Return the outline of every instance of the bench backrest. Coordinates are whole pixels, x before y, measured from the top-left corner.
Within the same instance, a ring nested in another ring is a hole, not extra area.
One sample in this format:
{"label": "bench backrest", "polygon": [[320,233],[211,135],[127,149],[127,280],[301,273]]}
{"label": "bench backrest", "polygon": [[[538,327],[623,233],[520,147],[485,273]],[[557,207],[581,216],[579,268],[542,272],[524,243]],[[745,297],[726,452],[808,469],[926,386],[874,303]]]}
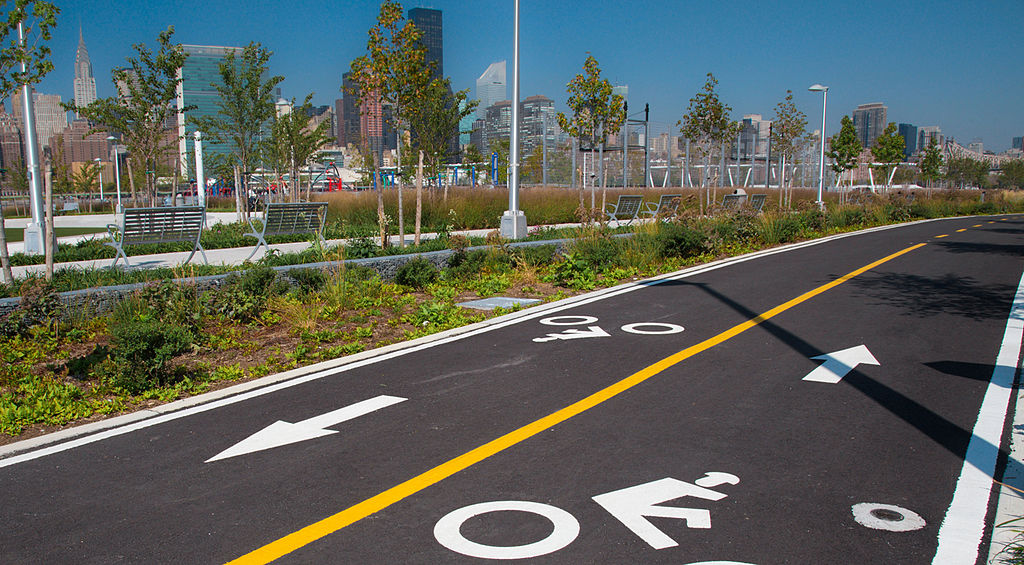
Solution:
{"label": "bench backrest", "polygon": [[323,230],[327,206],[327,202],[296,202],[292,203],[268,203],[266,209],[264,217],[264,235],[279,235],[288,234],[311,233],[319,235]]}
{"label": "bench backrest", "polygon": [[657,210],[658,212],[673,211],[679,206],[682,198],[682,194],[665,194],[660,197]]}
{"label": "bench backrest", "polygon": [[614,214],[617,216],[625,216],[632,217],[638,214],[642,203],[643,197],[639,195],[620,195],[615,206]]}
{"label": "bench backrest", "polygon": [[746,195],[742,194],[729,194],[724,196],[722,204],[723,207],[729,209],[737,209],[744,203],[746,199]]}
{"label": "bench backrest", "polygon": [[761,211],[766,200],[767,194],[755,194],[750,196],[749,204],[754,210]]}
{"label": "bench backrest", "polygon": [[180,242],[195,242],[199,238],[205,218],[205,208],[200,206],[179,207],[129,208],[124,210],[121,245]]}

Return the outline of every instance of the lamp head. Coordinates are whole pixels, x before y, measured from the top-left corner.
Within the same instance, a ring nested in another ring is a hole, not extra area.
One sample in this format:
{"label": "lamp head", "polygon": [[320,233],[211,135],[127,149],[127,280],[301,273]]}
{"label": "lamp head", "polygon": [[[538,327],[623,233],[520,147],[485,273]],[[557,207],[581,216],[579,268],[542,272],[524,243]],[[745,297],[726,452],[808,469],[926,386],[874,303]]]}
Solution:
{"label": "lamp head", "polygon": [[819,91],[823,92],[828,91],[829,87],[827,86],[822,85],[818,83],[814,84],[807,89],[810,91]]}

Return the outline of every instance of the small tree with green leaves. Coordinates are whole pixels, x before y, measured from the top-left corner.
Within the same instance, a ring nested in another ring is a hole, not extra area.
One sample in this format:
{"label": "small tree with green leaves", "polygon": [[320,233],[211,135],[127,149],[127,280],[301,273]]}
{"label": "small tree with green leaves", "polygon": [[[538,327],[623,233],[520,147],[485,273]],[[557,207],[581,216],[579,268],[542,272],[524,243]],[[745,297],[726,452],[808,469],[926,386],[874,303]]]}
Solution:
{"label": "small tree with green leaves", "polygon": [[998,178],[999,186],[1005,188],[1020,189],[1024,189],[1024,160],[1020,159],[1015,159],[1002,162],[1001,172]]}
{"label": "small tree with green leaves", "polygon": [[[772,123],[771,138],[773,148],[781,155],[780,200],[786,191],[786,165],[787,159],[793,161],[800,147],[800,140],[805,136],[807,122],[805,114],[796,107],[793,101],[793,95],[791,90],[787,90],[787,94],[784,100],[778,103],[775,109],[775,118]],[[787,202],[791,202],[791,190]]]}
{"label": "small tree with green leaves", "polygon": [[[146,171],[146,189],[152,205],[156,200],[156,175],[148,171],[156,171],[156,165],[164,156],[177,149],[177,138],[168,139],[164,124],[173,116],[189,111],[194,107],[176,108],[174,102],[177,98],[177,89],[181,82],[179,72],[187,57],[181,45],[171,43],[174,30],[173,25],[157,35],[158,50],[155,54],[144,44],[133,45],[137,56],[127,57],[128,66],[112,69],[111,78],[119,95],[97,100],[84,107],[76,103],[64,104],[65,108],[93,121],[96,125],[93,131],[107,130],[121,134],[121,142],[127,147],[130,161],[135,163],[135,169]],[[133,195],[135,194],[134,179],[129,175]]]}
{"label": "small tree with green leaves", "polygon": [[884,164],[877,169],[885,176],[885,185],[888,189],[891,184],[891,179],[899,162],[903,159],[905,152],[905,139],[898,134],[898,129],[895,122],[890,122],[876,140],[875,144],[871,149],[872,155],[875,161]]}
{"label": "small tree with green leaves", "polygon": [[[608,80],[601,78],[601,71],[598,61],[589,53],[583,65],[583,72],[575,76],[567,85],[567,91],[570,95],[567,102],[573,116],[568,117],[560,111],[556,115],[560,128],[579,141],[581,148],[586,148],[593,154],[607,139],[607,135],[619,132],[625,122],[624,100],[622,96],[612,93],[612,86]],[[591,197],[592,215],[596,206],[595,193],[592,188]],[[583,208],[583,195],[584,185],[580,185],[580,207]]]}
{"label": "small tree with green leaves", "polygon": [[91,193],[97,190],[99,177],[100,167],[96,162],[88,162],[81,166],[76,173],[72,175],[71,183],[74,191],[78,193]]}
{"label": "small tree with green leaves", "polygon": [[459,124],[462,119],[474,113],[479,103],[477,100],[467,101],[469,90],[465,89],[457,92],[452,92],[449,78],[433,80],[422,96],[408,112],[410,129],[413,133],[414,148],[423,150],[428,160],[429,175],[438,175],[440,165],[447,153],[449,141],[454,132],[459,132]]}
{"label": "small tree with green leaves", "polygon": [[[412,22],[404,19],[402,5],[394,0],[384,0],[381,5],[376,25],[368,30],[367,54],[356,58],[351,64],[353,79],[358,86],[357,92],[348,93],[357,96],[361,108],[366,112],[387,105],[391,110],[391,120],[401,136],[402,125],[409,117],[409,112],[424,95],[431,82],[432,66],[426,62],[426,48],[420,40],[421,35]],[[386,222],[384,212],[382,187],[378,185],[378,222],[382,246],[387,245]],[[400,231],[405,232],[401,215],[401,175],[399,175],[399,191]]]}
{"label": "small tree with green leaves", "polygon": [[686,114],[677,123],[684,138],[690,140],[692,149],[703,162],[703,171],[701,184],[707,191],[706,197],[709,205],[713,197],[708,186],[711,156],[722,144],[733,139],[739,130],[739,124],[730,120],[731,107],[721,102],[716,91],[717,81],[712,73],[708,73],[703,88],[690,99]]}
{"label": "small tree with green leaves", "polygon": [[946,177],[954,187],[963,189],[969,186],[981,188],[986,187],[988,183],[989,165],[987,162],[969,157],[950,158],[946,167]]}
{"label": "small tree with green leaves", "polygon": [[315,127],[311,127],[312,94],[308,94],[302,105],[296,106],[293,98],[291,111],[274,117],[271,127],[271,135],[266,144],[268,152],[272,157],[271,162],[278,163],[290,171],[290,190],[292,199],[296,201],[300,198],[299,169],[310,162],[318,150],[330,140],[327,131],[328,122],[322,122]]}
{"label": "small tree with green leaves", "polygon": [[[53,63],[49,60],[50,48],[45,42],[51,40],[51,31],[57,24],[57,16],[60,10],[53,3],[34,0],[15,0],[0,23],[0,88],[0,103],[9,99],[16,89],[26,84],[35,84],[53,69]],[[4,214],[0,205],[0,270],[5,284],[13,283],[13,278],[6,239]],[[25,41],[19,40],[18,27],[22,28]]]}
{"label": "small tree with green leaves", "polygon": [[[826,154],[833,162],[831,168],[836,174],[836,186],[840,184],[842,174],[856,168],[862,148],[852,120],[848,115],[841,118],[841,128],[839,133],[831,138],[830,149]],[[848,181],[852,188],[852,174]]]}
{"label": "small tree with green leaves", "polygon": [[283,80],[282,76],[269,76],[268,62],[272,53],[256,42],[251,42],[238,54],[231,50],[218,67],[222,83],[211,83],[218,93],[217,112],[214,116],[189,117],[189,121],[213,141],[226,144],[230,150],[228,162],[242,168],[242,187],[236,188],[243,191],[248,185],[248,176],[258,151],[259,141],[271,119],[275,116],[274,88]]}
{"label": "small tree with green leaves", "polygon": [[941,178],[941,169],[943,165],[943,160],[942,153],[937,140],[933,137],[928,145],[925,149],[919,163],[920,174],[927,187],[931,187],[934,182]]}

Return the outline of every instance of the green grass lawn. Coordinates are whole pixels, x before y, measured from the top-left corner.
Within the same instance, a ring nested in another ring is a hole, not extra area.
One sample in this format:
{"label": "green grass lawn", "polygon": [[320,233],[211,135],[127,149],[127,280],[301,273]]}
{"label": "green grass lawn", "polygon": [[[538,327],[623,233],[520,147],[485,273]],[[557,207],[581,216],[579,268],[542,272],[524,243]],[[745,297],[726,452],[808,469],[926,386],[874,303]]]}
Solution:
{"label": "green grass lawn", "polygon": [[[55,227],[56,236],[58,237],[99,233],[106,233],[106,229],[101,227]],[[24,228],[5,228],[6,238],[8,242],[19,242],[24,240]]]}

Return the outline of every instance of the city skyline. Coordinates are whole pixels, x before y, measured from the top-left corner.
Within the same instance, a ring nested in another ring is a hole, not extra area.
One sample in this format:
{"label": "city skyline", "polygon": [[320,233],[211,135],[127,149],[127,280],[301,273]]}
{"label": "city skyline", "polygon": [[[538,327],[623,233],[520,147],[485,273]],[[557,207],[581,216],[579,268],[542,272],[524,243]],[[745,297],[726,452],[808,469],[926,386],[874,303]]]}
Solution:
{"label": "city skyline", "polygon": [[[852,8],[840,2],[788,2],[780,6],[746,5],[741,14],[707,6],[681,6],[675,1],[639,1],[625,5],[608,1],[550,3],[521,1],[521,96],[544,95],[554,100],[556,110],[565,111],[565,85],[581,68],[588,51],[599,60],[604,76],[614,84],[629,84],[632,108],[651,105],[652,135],[677,133],[676,123],[710,71],[719,81],[718,93],[736,121],[746,114],[761,114],[768,120],[789,89],[811,125],[821,121],[821,94],[806,91],[811,83],[829,85],[827,135],[838,132],[840,118],[866,102],[882,102],[889,108],[888,121],[941,126],[943,133],[966,145],[979,137],[987,150],[1005,151],[1024,131],[1018,98],[1024,84],[1024,73],[1015,61],[1013,24],[1024,19],[1024,5],[1011,1],[994,1],[981,10],[964,10],[950,3],[924,3],[901,7],[870,0]],[[365,52],[366,32],[376,21],[378,2],[303,2],[283,13],[275,3],[257,2],[243,6],[217,0],[191,6],[159,0],[142,4],[100,5],[78,1],[58,3],[62,11],[50,46],[55,69],[37,86],[38,92],[73,98],[74,60],[80,24],[96,76],[98,97],[114,95],[109,71],[134,53],[130,45],[141,42],[153,47],[157,33],[175,24],[174,41],[185,44],[241,46],[255,40],[272,51],[271,71],[286,78],[281,85],[286,99],[314,92],[313,104],[332,104],[340,96],[341,77],[353,59]],[[405,10],[422,6],[443,11],[445,68],[455,88],[473,91],[477,77],[493,62],[512,59],[512,1],[484,0],[472,3],[438,0],[402,3]],[[909,40],[908,27],[931,39]],[[856,19],[882,13],[866,27]]]}

